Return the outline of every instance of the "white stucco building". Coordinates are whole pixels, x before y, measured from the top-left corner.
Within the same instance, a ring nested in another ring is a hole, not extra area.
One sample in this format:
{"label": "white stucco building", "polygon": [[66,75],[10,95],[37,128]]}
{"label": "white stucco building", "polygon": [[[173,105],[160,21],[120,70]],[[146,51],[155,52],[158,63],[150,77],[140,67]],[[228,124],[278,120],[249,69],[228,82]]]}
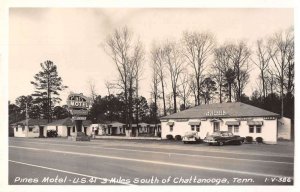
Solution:
{"label": "white stucco building", "polygon": [[249,136],[253,137],[254,141],[258,137],[262,137],[264,142],[267,143],[273,144],[277,143],[278,132],[277,128],[279,115],[275,113],[240,102],[234,103],[221,103],[201,105],[167,116],[161,118],[161,122],[162,134],[161,132],[162,139],[166,139],[166,136],[170,134],[174,137],[177,135],[183,136],[187,131],[199,131],[200,136],[202,140],[206,135],[216,131],[231,131],[234,135],[239,135],[244,137]]}
{"label": "white stucco building", "polygon": [[14,130],[14,137],[47,137],[47,131],[45,127],[45,126],[48,122],[47,119],[29,119],[25,120],[12,124],[12,126]]}
{"label": "white stucco building", "polygon": [[[47,131],[52,130],[58,131],[57,132],[58,136],[63,137],[71,136],[75,136],[76,132],[75,126],[75,122],[70,118],[68,116],[68,118],[57,120],[50,123],[46,125]],[[87,135],[91,135],[91,126],[90,128],[91,122],[92,121],[86,120],[82,122],[82,132],[83,132]]]}

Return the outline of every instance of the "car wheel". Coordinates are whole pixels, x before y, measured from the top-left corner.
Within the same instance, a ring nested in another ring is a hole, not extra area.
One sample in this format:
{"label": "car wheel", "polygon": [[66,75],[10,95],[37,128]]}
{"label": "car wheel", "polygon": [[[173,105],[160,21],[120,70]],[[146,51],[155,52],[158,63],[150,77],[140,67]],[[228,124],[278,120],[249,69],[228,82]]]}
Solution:
{"label": "car wheel", "polygon": [[218,143],[219,146],[223,146],[225,144],[221,141],[219,142]]}
{"label": "car wheel", "polygon": [[239,141],[239,145],[242,145],[243,141]]}

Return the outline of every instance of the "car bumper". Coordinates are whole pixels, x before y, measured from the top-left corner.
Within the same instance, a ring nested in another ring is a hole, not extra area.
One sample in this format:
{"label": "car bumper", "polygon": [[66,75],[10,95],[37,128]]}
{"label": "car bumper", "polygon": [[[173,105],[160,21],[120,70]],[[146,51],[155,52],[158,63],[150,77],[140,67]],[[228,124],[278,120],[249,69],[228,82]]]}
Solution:
{"label": "car bumper", "polygon": [[217,141],[213,140],[204,140],[205,143],[217,143]]}

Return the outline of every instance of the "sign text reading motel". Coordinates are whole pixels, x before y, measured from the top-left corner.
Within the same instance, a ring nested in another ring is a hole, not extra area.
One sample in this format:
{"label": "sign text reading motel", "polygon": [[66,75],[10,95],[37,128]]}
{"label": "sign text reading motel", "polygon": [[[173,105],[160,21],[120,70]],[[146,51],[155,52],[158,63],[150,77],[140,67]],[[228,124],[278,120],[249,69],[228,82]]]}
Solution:
{"label": "sign text reading motel", "polygon": [[68,107],[70,108],[87,109],[89,106],[89,102],[88,98],[84,96],[81,94],[71,94],[68,96],[67,103]]}

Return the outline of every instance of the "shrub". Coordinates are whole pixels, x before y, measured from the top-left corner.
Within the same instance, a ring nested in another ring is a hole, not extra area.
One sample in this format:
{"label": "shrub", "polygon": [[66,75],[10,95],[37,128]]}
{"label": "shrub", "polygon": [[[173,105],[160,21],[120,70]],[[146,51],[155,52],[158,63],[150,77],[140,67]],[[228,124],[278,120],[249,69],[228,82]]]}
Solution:
{"label": "shrub", "polygon": [[181,135],[176,135],[175,138],[175,140],[179,141],[183,140],[182,139]]}
{"label": "shrub", "polygon": [[261,137],[257,137],[256,140],[257,143],[263,143],[263,138]]}
{"label": "shrub", "polygon": [[248,136],[245,138],[246,142],[251,143],[253,141],[253,137],[249,136]]}
{"label": "shrub", "polygon": [[174,140],[173,135],[169,135],[171,134],[167,135],[166,134],[166,138],[169,140],[173,140],[173,138]]}

